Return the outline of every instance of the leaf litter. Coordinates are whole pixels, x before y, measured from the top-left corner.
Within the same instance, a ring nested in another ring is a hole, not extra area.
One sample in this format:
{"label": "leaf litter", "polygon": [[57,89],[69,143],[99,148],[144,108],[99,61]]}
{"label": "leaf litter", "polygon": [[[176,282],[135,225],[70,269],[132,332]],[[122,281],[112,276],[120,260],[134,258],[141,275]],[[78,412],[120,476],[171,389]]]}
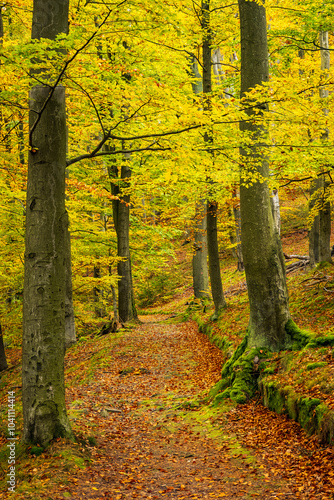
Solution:
{"label": "leaf litter", "polygon": [[[154,317],[141,317],[142,323],[133,329],[77,346],[67,354],[67,402],[74,432],[85,441],[82,450],[83,459],[70,467],[52,462],[49,450],[37,458],[40,481],[36,483],[36,493],[17,494],[17,498],[51,499],[105,499],[119,500],[135,498],[180,500],[197,499],[291,499],[289,498],[333,500],[334,488],[333,447],[320,447],[315,436],[309,438],[297,423],[264,408],[257,400],[237,407],[228,402],[223,406],[213,407],[204,400],[209,390],[220,378],[222,354],[198,329],[194,321],[178,324],[167,324],[165,316],[154,322]],[[36,463],[26,469],[33,487],[37,472]],[[60,441],[59,447],[66,446]]]}

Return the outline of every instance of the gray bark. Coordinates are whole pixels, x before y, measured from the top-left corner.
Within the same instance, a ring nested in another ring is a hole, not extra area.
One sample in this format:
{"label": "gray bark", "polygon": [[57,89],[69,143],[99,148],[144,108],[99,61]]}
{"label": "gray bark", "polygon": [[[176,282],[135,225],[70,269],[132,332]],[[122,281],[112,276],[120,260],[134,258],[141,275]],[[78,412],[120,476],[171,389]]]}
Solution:
{"label": "gray bark", "polygon": [[[244,271],[244,267],[242,251],[241,236],[241,225],[240,208],[240,204],[238,204],[234,203],[233,210],[234,219],[235,223],[235,244],[236,244],[235,248],[237,260],[237,270],[241,272]],[[232,197],[235,199],[237,198],[237,194],[234,190]]]}
{"label": "gray bark", "polygon": [[272,193],[272,210],[275,228],[279,235],[280,235],[281,225],[280,208],[278,190],[275,188]]}
{"label": "gray bark", "polygon": [[[207,231],[207,214],[206,201],[202,200],[196,203],[195,210],[195,220],[194,243],[194,253],[192,262],[193,274],[193,286],[195,298],[209,297],[209,283],[208,270]],[[193,56],[191,64],[191,74],[196,79],[192,84],[193,93],[198,94],[203,91],[202,79],[198,69],[198,65],[196,60]]]}
{"label": "gray bark", "polygon": [[[248,148],[241,148],[241,186],[240,190],[242,246],[250,307],[249,338],[249,346],[266,347],[275,351],[284,348],[288,343],[285,326],[290,317],[285,272],[285,263],[280,241],[274,226],[269,188],[266,181],[269,177],[269,166],[266,156],[264,137],[266,133],[265,129],[254,120],[246,120],[240,123],[240,129],[253,137],[253,145]],[[241,35],[241,97],[255,86],[268,80],[268,64],[267,29],[265,8],[254,1],[239,0]],[[260,114],[264,107],[253,101],[246,101],[243,106],[248,106],[247,114],[250,119],[255,115],[255,106]],[[255,173],[259,173],[262,177],[247,187],[244,182]]]}
{"label": "gray bark", "polygon": [[[69,257],[67,252],[66,235],[68,221],[65,206],[66,129],[65,88],[60,85],[51,91],[51,87],[38,85],[32,88],[30,95],[30,112],[29,116],[30,136],[30,148],[28,160],[28,170],[26,216],[25,257],[23,316],[22,370],[22,396],[24,425],[23,441],[44,445],[56,437],[71,437],[72,433],[66,412],[64,377],[65,329],[66,261]],[[44,37],[54,39],[59,32],[68,32],[68,0],[34,0],[33,11],[32,38]]]}
{"label": "gray bark", "polygon": [[[330,202],[328,198],[328,190],[329,184],[324,175],[323,175],[312,181],[310,191],[309,211],[314,213],[311,227],[309,231],[309,244],[310,266],[313,267],[320,262],[332,262],[331,255],[331,245],[330,241],[331,233],[331,209]],[[321,60],[321,69],[326,72],[330,70],[330,54],[329,47],[328,32],[320,32],[319,36],[319,40]],[[321,98],[325,98],[329,95],[327,87],[320,87],[319,93]],[[321,136],[323,141],[328,140],[329,134],[328,129],[324,129]],[[328,115],[328,110],[324,109],[324,114]]]}
{"label": "gray bark", "polygon": [[[118,282],[118,312],[119,320],[122,324],[137,318],[133,290],[133,286],[131,264],[129,230],[130,204],[130,195],[122,195],[121,190],[118,183],[112,182],[112,190],[114,195],[120,198],[117,200],[113,200],[113,217],[117,238],[117,254],[122,260],[118,262],[117,271],[120,278]],[[131,170],[128,162],[122,162],[121,172],[122,187],[128,187],[131,175]],[[113,166],[109,170],[109,174],[111,178],[118,179],[116,162]]]}
{"label": "gray bark", "polygon": [[207,218],[206,214],[207,210],[207,205],[205,201],[201,201],[196,204],[195,226],[194,241],[194,252],[192,264],[193,266],[193,285],[195,298],[209,297],[208,288],[209,290],[208,266],[207,261],[208,254],[207,249]]}
{"label": "gray bark", "polygon": [[75,320],[73,304],[72,287],[72,276],[71,253],[71,243],[69,227],[69,221],[67,212],[66,211],[65,220],[64,250],[65,256],[65,348],[68,348],[76,343],[76,337]]}
{"label": "gray bark", "polygon": [[312,224],[309,230],[309,235],[308,233],[309,241],[309,246],[310,266],[313,267],[319,262],[319,209],[317,208],[319,203],[318,195],[318,191],[320,187],[319,182],[319,178],[313,180],[311,184],[310,191],[309,211],[312,215]]}
{"label": "gray bark", "polygon": [[[212,297],[215,305],[215,315],[217,316],[219,312],[226,304],[223,292],[220,270],[217,225],[218,205],[214,199],[210,199],[207,204],[207,240],[209,264],[209,272],[211,284]],[[201,8],[202,14],[203,44],[203,94],[204,110],[210,114],[211,109],[210,96],[212,89],[212,36],[210,22],[210,0],[202,0]],[[212,136],[209,132],[205,132],[204,139],[209,148],[212,144]]]}
{"label": "gray bark", "polygon": [[[325,175],[323,175],[320,180],[321,186],[321,209],[319,213],[319,258],[320,262],[332,262],[331,255],[331,247],[330,243],[331,229],[331,207],[328,195],[328,191],[329,183],[326,179]],[[321,60],[321,68],[324,72],[328,72],[330,69],[330,56],[328,32],[320,32],[319,37]],[[320,98],[326,98],[329,94],[328,87],[320,87]],[[328,140],[329,134],[328,129],[325,129],[322,134],[322,140],[324,141]],[[328,115],[328,110],[324,108],[324,114]],[[326,75],[328,78],[328,73]]]}
{"label": "gray bark", "polygon": [[218,315],[219,311],[227,305],[224,297],[222,284],[220,270],[219,252],[217,234],[217,220],[218,204],[213,201],[208,201],[207,206],[207,229],[208,245],[209,267],[209,271],[211,283],[212,296],[215,306],[215,314]]}
{"label": "gray bark", "polygon": [[2,328],[0,323],[0,372],[7,369],[8,367],[5,351],[2,333]]}
{"label": "gray bark", "polygon": [[[25,264],[23,315],[23,327],[22,392],[24,423],[24,441],[45,445],[53,438],[72,435],[66,412],[64,379],[65,327],[65,275],[66,259],[64,242],[67,222],[65,207],[66,126],[65,111],[65,89],[59,86],[55,90],[44,111],[32,137],[34,146],[37,151],[29,154],[27,197]],[[43,106],[50,92],[49,87],[37,86],[31,90],[30,97],[31,101],[30,108],[39,111]],[[30,127],[36,121],[36,112],[30,111]]]}
{"label": "gray bark", "polygon": [[34,0],[33,5],[32,38],[45,38],[53,40],[61,33],[68,33],[68,22],[69,0]]}
{"label": "gray bark", "polygon": [[331,208],[330,203],[328,199],[329,192],[328,191],[329,184],[324,175],[318,180],[320,181],[321,197],[321,204],[319,214],[319,262],[332,262],[331,255],[331,247],[330,243],[331,231]]}

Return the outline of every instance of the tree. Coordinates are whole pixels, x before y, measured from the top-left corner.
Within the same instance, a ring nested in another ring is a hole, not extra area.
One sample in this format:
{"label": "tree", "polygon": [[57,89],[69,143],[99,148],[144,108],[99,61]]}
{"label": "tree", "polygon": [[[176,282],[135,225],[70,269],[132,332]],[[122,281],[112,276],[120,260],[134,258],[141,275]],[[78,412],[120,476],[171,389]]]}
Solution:
{"label": "tree", "polygon": [[[201,298],[209,296],[208,290],[209,286],[208,266],[207,231],[207,204],[206,200],[200,200],[196,202],[195,209],[194,251],[192,262],[193,274],[193,285],[195,298]],[[202,80],[198,68],[198,64],[196,59],[193,55],[191,64],[190,73],[194,80],[192,87],[194,94],[200,94],[203,90]]]}
{"label": "tree", "polygon": [[126,193],[126,188],[129,188],[131,175],[130,160],[128,157],[121,162],[120,175],[118,175],[118,167],[117,162],[113,162],[113,168],[109,168],[110,175],[112,182],[112,188],[115,198],[113,201],[113,216],[114,224],[117,236],[117,255],[120,259],[117,265],[117,271],[120,278],[118,282],[118,311],[119,321],[124,323],[136,318],[137,316],[134,299],[131,264],[129,226],[130,224],[130,194]]}
{"label": "tree", "polygon": [[0,372],[8,368],[5,351],[3,339],[1,323],[0,326]]}
{"label": "tree", "polygon": [[[212,190],[207,203],[207,238],[209,265],[209,272],[211,284],[212,295],[215,306],[215,316],[217,317],[220,311],[226,306],[221,279],[217,230],[218,203],[213,197]],[[201,12],[203,36],[203,92],[204,110],[209,113],[211,109],[210,96],[212,89],[212,38],[210,16],[210,0],[202,0],[201,8]],[[212,143],[212,136],[207,130],[204,135],[204,140],[209,150]]]}
{"label": "tree", "polygon": [[[269,167],[265,143],[266,131],[259,118],[267,110],[267,105],[252,99],[251,91],[268,80],[268,59],[266,14],[264,6],[254,1],[239,0],[241,48],[241,98],[246,110],[244,119],[240,122],[240,128],[245,137],[245,144],[241,149],[241,176],[240,199],[242,247],[250,307],[249,335],[248,344],[257,347],[261,346],[276,351],[287,346],[286,324],[290,318],[285,272],[285,263],[278,232],[275,230],[268,184],[269,176]],[[251,146],[246,146],[246,141],[251,138]]]}
{"label": "tree", "polygon": [[[331,247],[330,243],[331,229],[331,210],[329,198],[329,190],[330,182],[327,177],[324,172],[312,181],[310,192],[311,197],[309,206],[312,219],[312,224],[309,233],[309,251],[311,267],[320,262],[332,262],[331,255]],[[319,41],[321,61],[321,69],[324,74],[324,79],[328,78],[328,72],[330,69],[330,58],[328,32],[321,31],[319,35]],[[320,87],[319,92],[321,100],[328,98],[329,93],[327,87]],[[322,131],[321,137],[324,142],[328,141],[329,132],[328,128]],[[324,109],[324,114],[328,115],[328,110]]]}
{"label": "tree", "polygon": [[[22,393],[24,423],[24,441],[44,445],[54,438],[61,437],[71,437],[72,433],[66,411],[64,382],[66,262],[65,247],[65,236],[67,228],[67,217],[65,206],[66,130],[65,90],[58,81],[52,82],[41,66],[38,71],[38,81],[44,79],[45,84],[34,85],[30,93],[30,143],[28,171],[25,258],[23,326]],[[68,33],[68,18],[69,0],[34,0],[33,8],[32,39],[46,38],[53,40],[61,33]]]}

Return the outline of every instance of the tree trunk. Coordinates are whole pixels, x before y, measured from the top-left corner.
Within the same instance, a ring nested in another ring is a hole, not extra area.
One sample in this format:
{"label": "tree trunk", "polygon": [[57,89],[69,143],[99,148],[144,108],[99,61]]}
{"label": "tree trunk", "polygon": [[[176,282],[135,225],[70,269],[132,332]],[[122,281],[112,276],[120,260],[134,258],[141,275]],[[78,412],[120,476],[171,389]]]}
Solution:
{"label": "tree trunk", "polygon": [[[58,437],[71,437],[72,433],[66,411],[64,377],[66,265],[66,234],[68,223],[65,207],[66,129],[65,88],[61,86],[55,88],[39,85],[32,88],[30,95],[30,147],[28,165],[25,252],[24,296],[23,309],[22,384],[22,393],[24,428],[23,437],[25,442],[46,445],[51,440]],[[53,39],[61,32],[68,33],[68,0],[34,0],[33,9],[32,38],[48,38]],[[42,67],[39,71],[40,79],[47,76]]]}
{"label": "tree trunk", "polygon": [[[319,258],[320,262],[332,262],[331,255],[331,246],[330,242],[331,232],[331,208],[328,196],[328,188],[330,183],[326,180],[325,173],[320,179],[322,195],[321,200],[321,209],[319,213]],[[324,76],[328,78],[328,73],[330,69],[330,56],[328,32],[320,32],[319,37],[321,60],[321,69],[325,72],[327,72]],[[319,92],[321,98],[327,98],[329,94],[328,87],[326,88],[321,87]],[[322,140],[327,141],[329,136],[329,132],[326,128],[322,134]],[[328,110],[324,108],[324,114],[328,115]]]}
{"label": "tree trunk", "polygon": [[207,205],[205,201],[201,201],[196,204],[195,225],[194,244],[194,252],[192,264],[193,264],[193,285],[195,298],[209,297],[208,288],[209,290],[208,270],[207,259],[208,255],[207,248]]}
{"label": "tree trunk", "polygon": [[207,203],[207,229],[208,245],[209,267],[212,295],[215,306],[215,315],[217,316],[220,310],[226,306],[226,302],[224,297],[222,284],[220,270],[219,253],[217,235],[217,216],[218,204],[213,201]]}
{"label": "tree trunk", "polygon": [[[217,228],[217,222],[218,204],[211,198],[207,204],[207,238],[209,265],[209,272],[211,284],[212,297],[215,305],[215,318],[226,304],[223,293],[223,289],[221,280],[219,256]],[[211,108],[210,95],[212,91],[212,38],[210,22],[210,0],[202,0],[202,4],[201,8],[202,12],[203,48],[203,93],[204,109],[207,113],[211,113]],[[204,136],[204,140],[209,147],[212,145],[212,135],[207,131]]]}
{"label": "tree trunk", "polygon": [[[309,208],[312,218],[312,224],[309,233],[309,244],[310,266],[313,267],[320,262],[332,262],[331,255],[331,245],[330,241],[331,233],[331,209],[330,202],[328,198],[328,188],[329,184],[325,177],[325,173],[312,181],[310,191],[310,199]],[[321,69],[325,72],[325,78],[328,77],[328,72],[330,68],[330,54],[329,47],[328,32],[320,32],[319,36],[319,40],[321,60]],[[319,92],[320,98],[325,98],[329,96],[328,88],[324,87],[320,87]],[[329,129],[324,129],[321,136],[322,141],[327,141],[329,136]],[[328,115],[328,110],[324,108],[324,114]]]}
{"label": "tree trunk", "polygon": [[[37,151],[29,154],[27,198],[26,234],[23,321],[23,354],[22,365],[23,389],[24,441],[46,445],[50,440],[60,436],[71,436],[70,425],[66,414],[64,378],[65,328],[65,234],[66,228],[65,193],[66,137],[65,89],[59,86],[55,90],[44,111],[32,137],[34,146]],[[50,92],[50,87],[37,86],[32,89],[30,95],[31,110],[41,110]],[[36,112],[30,111],[30,126],[34,125],[36,118]]]}
{"label": "tree trunk", "polygon": [[0,372],[7,369],[8,367],[5,351],[2,333],[2,328],[0,323]]}
{"label": "tree trunk", "polygon": [[271,197],[272,205],[272,210],[275,228],[278,234],[280,235],[281,224],[280,209],[279,199],[278,190],[274,187],[272,194],[272,199]]}
{"label": "tree trunk", "polygon": [[326,179],[324,175],[319,178],[321,189],[321,204],[319,214],[319,262],[332,262],[331,255],[331,247],[330,243],[331,231],[331,209],[330,202],[328,198],[329,193],[328,192],[329,183]]}
{"label": "tree trunk", "polygon": [[[130,194],[121,195],[121,190],[118,184],[112,183],[113,194],[119,197],[119,200],[113,200],[113,216],[117,239],[117,254],[122,260],[118,262],[117,271],[120,278],[118,282],[118,312],[119,320],[122,324],[137,318],[137,314],[134,300],[133,287],[129,241]],[[131,170],[127,162],[123,161],[121,169],[121,179],[123,179],[122,186],[126,188],[129,184],[129,180],[131,176]],[[117,166],[115,162],[112,168],[109,169],[111,178],[117,178]]]}
{"label": "tree trunk", "polygon": [[[193,261],[192,259],[193,277],[193,286],[195,298],[209,297],[208,259],[207,242],[207,212],[206,201],[201,200],[196,203],[195,212],[194,250]],[[191,63],[191,75],[197,80],[192,83],[192,89],[195,95],[202,92],[203,88],[201,76],[198,69],[198,65],[194,56]]]}
{"label": "tree trunk", "polygon": [[236,203],[237,197],[237,193],[234,189],[232,196],[234,200],[233,211],[234,218],[235,224],[235,232],[234,230],[235,238],[235,244],[236,244],[235,248],[237,260],[237,270],[240,272],[244,271],[244,267],[242,251],[241,238],[241,229],[240,206],[240,202]]}
{"label": "tree trunk", "polygon": [[[240,123],[240,129],[253,137],[253,145],[248,148],[241,148],[241,186],[240,190],[242,246],[250,307],[249,337],[248,342],[250,346],[263,347],[276,351],[285,347],[288,342],[285,326],[290,317],[285,272],[285,263],[280,241],[274,226],[269,189],[266,181],[269,177],[269,166],[266,156],[265,145],[263,137],[267,131],[255,121],[263,109],[263,105],[249,100],[244,103],[249,118],[254,116],[254,120],[245,120]],[[241,32],[241,98],[256,85],[268,80],[268,66],[267,29],[265,8],[254,1],[239,0],[239,5]],[[248,188],[245,183],[251,177],[253,182]],[[254,181],[254,173],[262,175],[260,179]]]}
{"label": "tree trunk", "polygon": [[64,250],[65,254],[65,348],[68,348],[76,343],[76,336],[75,321],[73,304],[72,285],[72,276],[71,253],[71,242],[69,228],[69,223],[68,214],[66,210],[65,221]]}
{"label": "tree trunk", "polygon": [[309,235],[308,233],[309,241],[309,248],[310,266],[313,268],[319,261],[319,210],[316,206],[319,204],[318,193],[320,186],[319,182],[319,178],[312,180],[310,191],[309,212],[312,217],[312,224],[309,230]]}

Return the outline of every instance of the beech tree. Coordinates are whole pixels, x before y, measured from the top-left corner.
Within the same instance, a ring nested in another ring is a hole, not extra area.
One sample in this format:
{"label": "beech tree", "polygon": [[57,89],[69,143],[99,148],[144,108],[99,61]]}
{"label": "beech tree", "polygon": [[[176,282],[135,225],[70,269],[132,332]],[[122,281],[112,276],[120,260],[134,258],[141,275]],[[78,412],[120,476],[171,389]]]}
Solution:
{"label": "beech tree", "polygon": [[[209,194],[209,198],[207,204],[207,238],[209,265],[209,271],[212,295],[215,306],[215,316],[217,317],[221,309],[225,307],[226,303],[223,292],[220,269],[217,229],[218,203],[213,197],[213,188]],[[203,36],[203,92],[204,110],[209,113],[211,109],[210,98],[210,94],[212,90],[212,37],[210,13],[210,0],[202,0],[201,9],[201,13]],[[205,131],[204,140],[209,151],[212,144],[212,138],[209,131]]]}
{"label": "beech tree", "polygon": [[[40,82],[44,80],[45,84],[37,84],[30,90],[30,112],[29,117],[30,139],[27,194],[23,326],[22,393],[24,424],[24,441],[44,445],[52,439],[59,437],[71,437],[72,433],[66,411],[64,380],[65,330],[66,254],[65,237],[68,223],[65,207],[66,129],[65,88],[53,80],[39,67],[38,76],[33,71],[33,77]],[[68,33],[68,20],[69,0],[34,0],[33,6],[32,39],[46,38],[53,40],[61,33]]]}
{"label": "beech tree", "polygon": [[[209,297],[209,283],[208,268],[207,229],[207,204],[206,200],[200,200],[196,202],[195,209],[194,251],[194,253],[192,261],[194,294],[195,298]],[[200,94],[203,90],[202,79],[198,69],[198,64],[196,59],[193,55],[190,69],[190,73],[194,80],[192,87],[194,94]]]}
{"label": "beech tree", "polygon": [[241,157],[241,176],[240,199],[242,247],[250,307],[249,336],[248,342],[250,346],[266,347],[275,352],[287,346],[288,340],[285,326],[290,318],[285,271],[285,263],[279,235],[274,225],[268,184],[269,176],[269,165],[266,147],[266,131],[264,126],[258,119],[267,108],[266,104],[255,102],[250,95],[251,90],[269,80],[266,13],[264,6],[254,1],[239,0],[241,49],[241,96],[243,105],[246,109],[244,118],[239,125],[245,137],[245,142],[251,137],[251,146],[245,145],[240,149]]}
{"label": "beech tree", "polygon": [[[331,207],[329,199],[329,192],[330,180],[323,171],[311,184],[309,209],[312,219],[312,224],[309,233],[309,248],[310,264],[312,267],[319,262],[332,262],[331,255],[331,247],[330,243],[331,229]],[[330,57],[328,31],[322,31],[319,35],[320,56],[321,62],[321,69],[324,73],[325,79],[329,76],[327,74],[330,69]],[[320,87],[319,92],[321,100],[327,98],[329,94],[327,87]],[[321,137],[324,142],[328,141],[329,130],[327,128],[322,131]],[[324,108],[324,114],[328,115],[328,110]]]}

